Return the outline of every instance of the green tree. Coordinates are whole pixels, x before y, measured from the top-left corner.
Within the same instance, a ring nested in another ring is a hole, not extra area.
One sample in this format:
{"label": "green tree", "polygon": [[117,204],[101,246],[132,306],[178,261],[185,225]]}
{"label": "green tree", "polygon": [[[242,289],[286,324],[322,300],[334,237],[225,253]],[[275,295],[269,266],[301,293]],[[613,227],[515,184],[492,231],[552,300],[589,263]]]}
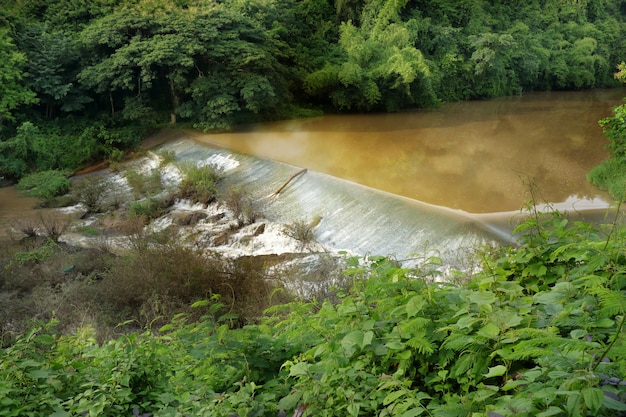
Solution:
{"label": "green tree", "polygon": [[141,105],[170,113],[172,122],[178,115],[198,122],[198,127],[207,129],[228,127],[235,113],[242,112],[258,113],[276,104],[276,88],[281,84],[279,64],[274,56],[278,48],[272,49],[264,30],[253,20],[223,5],[205,3],[185,9],[160,1],[142,1],[138,7],[123,7],[113,14],[92,22],[81,34],[86,50],[96,51],[94,58],[79,74],[80,81],[102,95],[107,95],[112,115],[116,112],[116,101],[132,105],[132,112],[126,112],[127,118],[133,118],[132,114],[141,114]]}
{"label": "green tree", "polygon": [[52,118],[55,108],[60,108],[63,112],[78,111],[83,110],[85,104],[91,101],[81,90],[75,78],[79,68],[79,54],[75,43],[71,37],[62,32],[50,32],[47,25],[31,25],[23,28],[18,38],[20,46],[28,58],[28,71],[25,80],[30,88],[37,94],[39,101],[44,107],[45,118]]}
{"label": "green tree", "polygon": [[416,32],[411,25],[401,21],[400,13],[407,1],[386,0],[368,2],[363,13],[363,23],[359,28],[349,21],[341,24],[339,45],[343,56],[326,64],[323,68],[308,75],[305,80],[305,88],[310,95],[328,95],[336,108],[340,110],[351,110],[368,111],[381,108],[393,111],[406,106],[432,104],[436,102],[430,81],[430,70],[421,52],[414,47]]}
{"label": "green tree", "polygon": [[26,59],[25,55],[17,50],[9,34],[8,30],[0,28],[0,126],[5,120],[10,121],[14,121],[13,110],[22,105],[35,104],[37,100],[35,93],[27,88],[23,81],[23,69],[26,63]]}

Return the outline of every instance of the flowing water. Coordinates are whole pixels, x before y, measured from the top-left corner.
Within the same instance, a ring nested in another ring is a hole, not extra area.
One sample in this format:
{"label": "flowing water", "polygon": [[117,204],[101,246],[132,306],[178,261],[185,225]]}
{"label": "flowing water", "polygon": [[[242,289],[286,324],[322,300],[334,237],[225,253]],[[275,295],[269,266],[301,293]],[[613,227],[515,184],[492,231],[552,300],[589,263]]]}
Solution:
{"label": "flowing water", "polygon": [[[626,93],[622,90],[536,93],[487,101],[446,104],[441,109],[390,114],[328,116],[243,126],[231,133],[205,134],[195,131],[169,133],[162,149],[175,153],[177,160],[214,163],[227,168],[226,181],[243,187],[263,205],[263,212],[269,219],[284,222],[321,219],[315,230],[316,240],[332,248],[363,254],[371,253],[405,258],[434,250],[447,261],[453,263],[463,249],[492,240],[509,240],[512,223],[520,209],[532,196],[553,203],[559,208],[575,210],[586,219],[598,219],[606,214],[610,198],[587,182],[586,173],[608,156],[605,147],[607,141],[598,125],[598,120],[611,114],[611,107],[619,104]],[[4,188],[0,198],[0,226],[21,212],[28,201]],[[271,196],[304,167],[307,172],[294,178],[278,196]]]}

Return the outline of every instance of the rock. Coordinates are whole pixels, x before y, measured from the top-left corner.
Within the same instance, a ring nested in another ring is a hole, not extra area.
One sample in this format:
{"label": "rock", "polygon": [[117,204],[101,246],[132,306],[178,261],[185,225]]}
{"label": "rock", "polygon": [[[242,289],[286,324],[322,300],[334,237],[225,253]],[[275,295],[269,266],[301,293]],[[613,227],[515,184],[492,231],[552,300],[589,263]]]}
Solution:
{"label": "rock", "polygon": [[201,220],[207,218],[207,214],[199,211],[187,213],[182,213],[173,215],[173,222],[181,226],[191,226],[197,224]]}
{"label": "rock", "polygon": [[229,234],[227,233],[222,233],[212,238],[212,242],[214,246],[222,246],[228,244],[229,240]]}
{"label": "rock", "polygon": [[252,234],[255,237],[260,235],[264,233],[265,231],[265,223],[262,223],[256,227]]}
{"label": "rock", "polygon": [[222,212],[211,216],[207,218],[207,221],[213,223],[219,222],[221,220],[225,217],[225,213]]}

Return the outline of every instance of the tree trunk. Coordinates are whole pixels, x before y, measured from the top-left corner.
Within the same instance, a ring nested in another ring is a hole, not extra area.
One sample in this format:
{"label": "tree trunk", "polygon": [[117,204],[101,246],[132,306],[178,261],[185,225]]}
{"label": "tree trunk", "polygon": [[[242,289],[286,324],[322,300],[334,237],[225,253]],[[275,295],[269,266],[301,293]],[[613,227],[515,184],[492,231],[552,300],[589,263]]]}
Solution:
{"label": "tree trunk", "polygon": [[179,106],[179,102],[180,102],[178,95],[176,93],[173,80],[171,77],[169,80],[171,96],[172,96],[172,100],[173,108],[170,114],[170,124],[176,124],[176,112]]}
{"label": "tree trunk", "polygon": [[115,114],[115,113],[113,97],[112,96],[112,92],[110,88],[109,89],[109,99],[111,110],[111,114],[113,118]]}

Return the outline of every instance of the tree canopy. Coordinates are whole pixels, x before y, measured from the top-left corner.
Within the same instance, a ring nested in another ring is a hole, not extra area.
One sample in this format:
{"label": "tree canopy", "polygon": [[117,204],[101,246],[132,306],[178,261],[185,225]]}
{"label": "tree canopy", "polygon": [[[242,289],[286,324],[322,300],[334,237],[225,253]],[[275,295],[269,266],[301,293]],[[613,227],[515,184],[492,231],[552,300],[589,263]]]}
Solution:
{"label": "tree canopy", "polygon": [[[7,0],[0,5],[0,122],[2,142],[13,138],[23,122],[61,124],[69,116],[78,127],[70,136],[81,137],[85,125],[95,122],[107,130],[128,126],[156,126],[166,123],[181,123],[205,130],[223,130],[243,122],[294,117],[313,111],[396,111],[404,108],[436,106],[440,102],[486,98],[541,90],[609,87],[618,84],[612,74],[625,56],[626,9],[619,0],[531,0],[527,2],[499,2],[479,0],[299,0],[176,0],[72,0],[42,1]],[[98,152],[110,152],[105,142]],[[131,139],[116,142],[128,145]]]}

